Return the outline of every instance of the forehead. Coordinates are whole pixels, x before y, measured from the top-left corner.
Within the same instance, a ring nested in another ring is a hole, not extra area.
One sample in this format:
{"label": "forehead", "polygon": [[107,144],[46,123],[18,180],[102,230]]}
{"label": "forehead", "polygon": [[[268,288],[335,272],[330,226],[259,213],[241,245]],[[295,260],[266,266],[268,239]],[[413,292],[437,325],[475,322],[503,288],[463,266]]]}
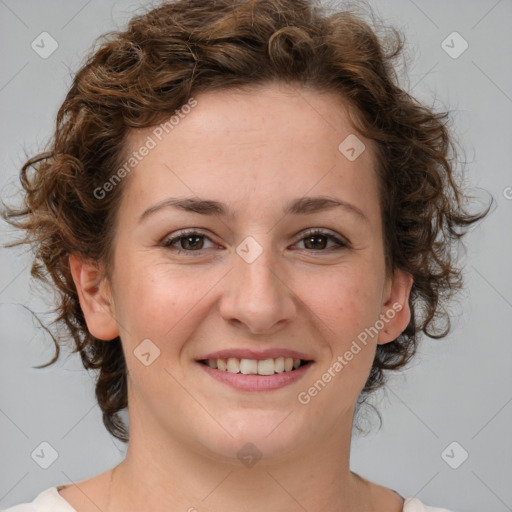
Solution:
{"label": "forehead", "polygon": [[[157,202],[172,194],[213,198],[217,196],[225,201],[244,208],[263,200],[283,198],[286,203],[291,196],[318,195],[342,191],[347,199],[362,201],[366,195],[374,199],[377,192],[374,152],[370,141],[357,134],[350,118],[351,109],[338,95],[281,84],[273,84],[250,90],[228,90],[204,93],[196,96],[196,105],[175,119],[174,124],[166,123],[166,117],[161,125],[141,130],[132,130],[127,139],[126,156],[149,143],[153,148],[138,162],[130,176],[131,183],[127,191],[137,203]],[[354,159],[350,159],[351,153],[347,153],[347,144],[362,152]]]}
{"label": "forehead", "polygon": [[[167,119],[151,130],[158,139],[180,139],[180,143],[197,144],[198,140],[204,141],[215,140],[219,152],[225,145],[246,143],[251,145],[285,142],[296,142],[298,152],[301,146],[318,146],[320,141],[325,145],[331,143],[336,149],[340,135],[347,134],[355,132],[349,117],[355,110],[333,92],[323,92],[313,89],[278,83],[255,86],[239,90],[232,89],[202,93],[195,98],[196,106],[181,113],[179,117],[174,116],[173,127],[166,123]],[[131,132],[131,141],[146,135],[147,130]],[[172,132],[175,137],[168,137]]]}

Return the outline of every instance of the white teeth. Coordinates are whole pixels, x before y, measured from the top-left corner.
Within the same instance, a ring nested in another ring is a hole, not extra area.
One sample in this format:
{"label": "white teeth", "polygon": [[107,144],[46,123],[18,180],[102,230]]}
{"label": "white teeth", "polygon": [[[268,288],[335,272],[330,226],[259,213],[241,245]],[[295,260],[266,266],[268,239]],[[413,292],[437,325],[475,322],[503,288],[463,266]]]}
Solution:
{"label": "white teeth", "polygon": [[227,361],[227,371],[233,373],[239,373],[240,371],[240,363],[239,359],[235,358],[228,358]]}
{"label": "white teeth", "polygon": [[273,375],[275,372],[275,366],[274,359],[267,359],[265,360],[259,360],[257,363],[257,373],[260,375]]}
{"label": "white teeth", "polygon": [[240,372],[243,374],[258,374],[258,361],[247,359],[242,359],[241,358],[239,368],[240,366]]}
{"label": "white teeth", "polygon": [[211,368],[234,373],[240,373],[248,375],[262,375],[267,376],[286,371],[291,371],[300,367],[301,359],[279,357],[277,358],[270,358],[263,360],[242,359],[234,358],[229,358],[207,359],[207,365]]}

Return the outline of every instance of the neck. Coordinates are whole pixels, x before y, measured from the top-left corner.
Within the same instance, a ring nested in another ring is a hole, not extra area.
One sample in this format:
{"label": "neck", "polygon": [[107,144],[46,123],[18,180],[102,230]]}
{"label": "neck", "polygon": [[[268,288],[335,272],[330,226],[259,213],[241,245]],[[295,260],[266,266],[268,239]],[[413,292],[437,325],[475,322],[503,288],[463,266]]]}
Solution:
{"label": "neck", "polygon": [[370,511],[369,492],[369,483],[349,470],[351,428],[318,442],[308,441],[307,447],[279,458],[265,455],[253,465],[245,465],[238,459],[224,459],[220,463],[220,458],[168,438],[157,442],[149,442],[141,435],[143,431],[155,432],[155,429],[133,429],[130,424],[130,442],[125,460],[111,472],[111,490],[106,492],[108,501],[106,512],[130,511],[138,510],[199,512],[206,509],[212,512],[249,509],[255,512],[265,512],[269,510],[306,510],[310,512],[339,512],[357,510]]}

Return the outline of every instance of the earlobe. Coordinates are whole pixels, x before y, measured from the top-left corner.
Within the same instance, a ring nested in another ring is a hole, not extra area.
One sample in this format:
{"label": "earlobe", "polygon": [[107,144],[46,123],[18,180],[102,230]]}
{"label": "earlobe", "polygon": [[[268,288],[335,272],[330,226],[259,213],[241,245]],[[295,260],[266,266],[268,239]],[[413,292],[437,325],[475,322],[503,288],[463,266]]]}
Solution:
{"label": "earlobe", "polygon": [[387,299],[383,305],[381,313],[381,319],[384,324],[383,328],[380,330],[377,343],[382,344],[388,343],[396,339],[406,328],[410,321],[411,315],[411,311],[409,305],[409,297],[413,282],[412,274],[400,269],[394,271],[389,293]]}
{"label": "earlobe", "polygon": [[69,258],[70,269],[89,332],[96,338],[104,340],[111,340],[120,335],[114,315],[113,306],[113,301],[110,288],[108,281],[104,275],[101,267],[97,262],[85,260],[79,256],[72,254]]}

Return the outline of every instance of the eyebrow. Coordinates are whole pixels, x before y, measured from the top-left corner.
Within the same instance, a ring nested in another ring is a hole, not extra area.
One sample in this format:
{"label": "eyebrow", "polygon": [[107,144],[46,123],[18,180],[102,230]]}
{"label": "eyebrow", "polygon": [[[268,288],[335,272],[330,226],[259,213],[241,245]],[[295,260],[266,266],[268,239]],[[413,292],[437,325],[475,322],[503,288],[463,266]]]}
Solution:
{"label": "eyebrow", "polygon": [[[228,206],[218,201],[191,197],[185,197],[183,198],[168,198],[146,209],[139,217],[140,222],[160,210],[171,207],[185,211],[205,215],[217,215],[223,217],[235,218],[235,214]],[[336,208],[341,208],[350,213],[354,214],[362,220],[369,223],[368,219],[361,209],[345,201],[322,196],[315,197],[304,197],[293,200],[284,207],[283,215],[303,215],[312,214]]]}

